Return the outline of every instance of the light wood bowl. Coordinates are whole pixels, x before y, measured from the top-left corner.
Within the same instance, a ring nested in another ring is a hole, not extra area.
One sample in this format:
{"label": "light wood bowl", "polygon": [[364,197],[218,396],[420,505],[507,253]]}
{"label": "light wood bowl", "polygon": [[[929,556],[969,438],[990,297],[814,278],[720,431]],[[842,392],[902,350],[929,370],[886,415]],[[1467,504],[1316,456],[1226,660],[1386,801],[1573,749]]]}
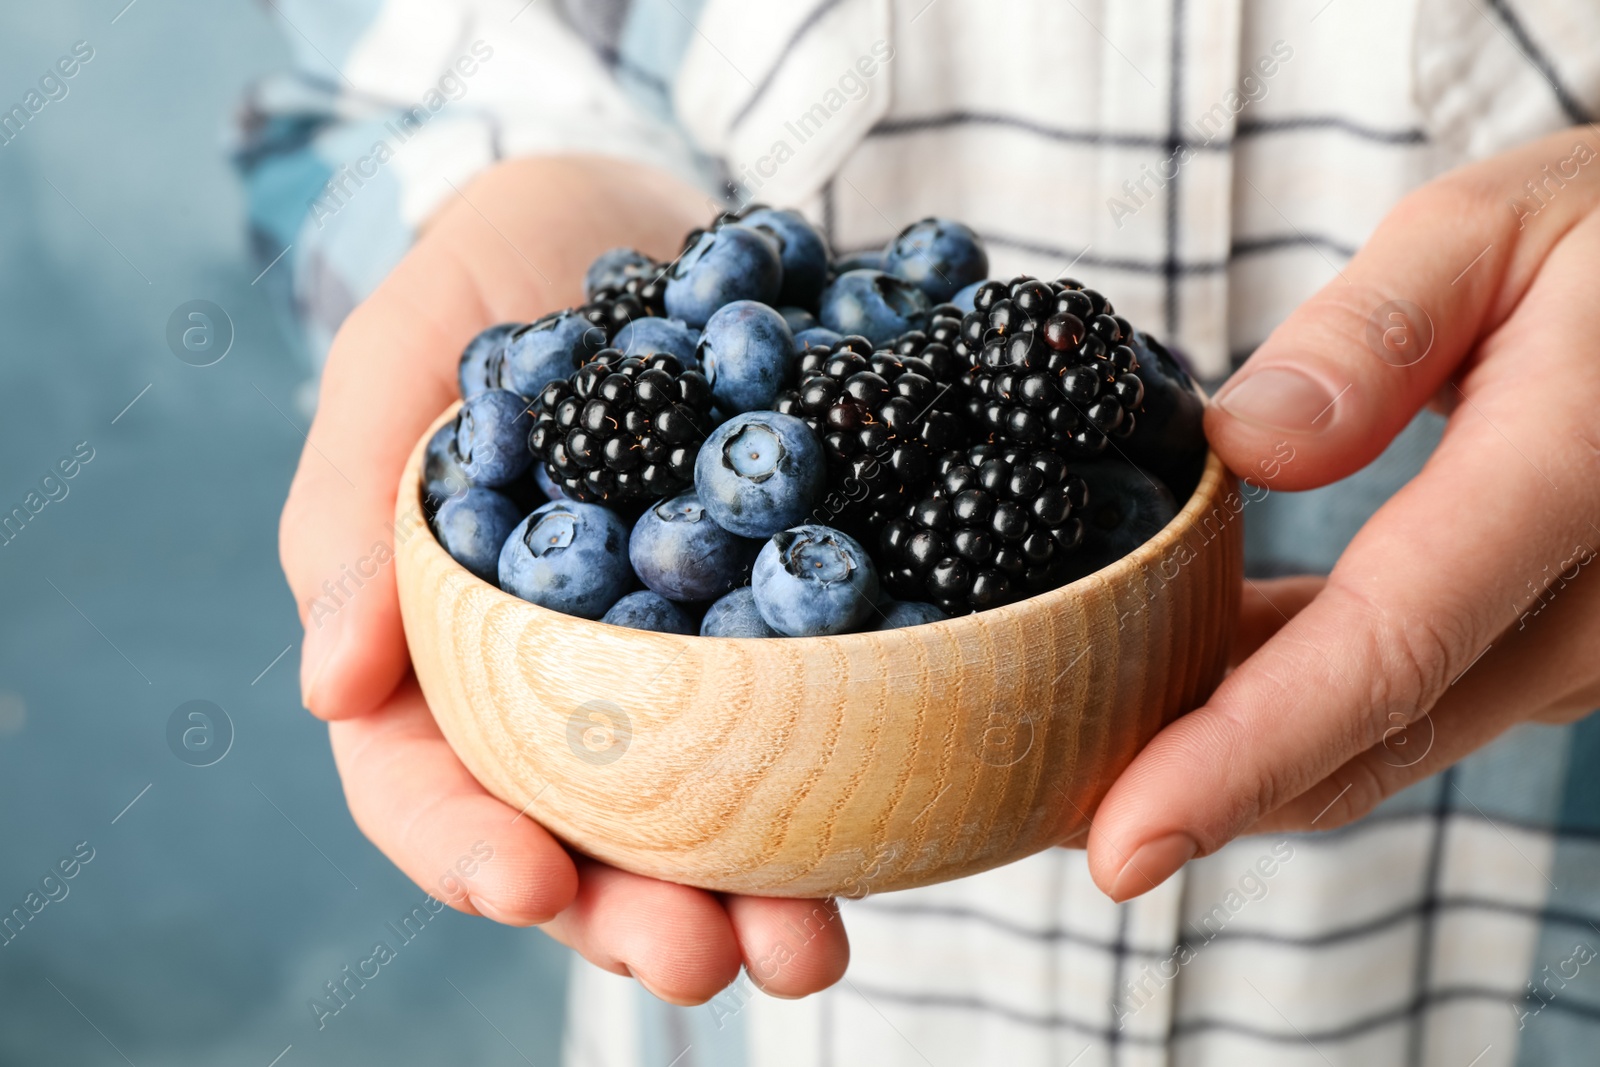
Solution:
{"label": "light wood bowl", "polygon": [[762,640],[689,637],[631,630],[560,614],[518,599],[474,577],[445,554],[421,519],[419,475],[425,443],[452,408],[420,439],[402,476],[397,506],[397,576],[404,622],[417,679],[444,734],[465,765],[492,794],[527,814],[579,851],[632,872],[713,890],[787,897],[855,896],[945,881],[1003,865],[1057,844],[1082,844],[1095,807],[1116,777],[1163,726],[1204,700],[1222,677],[1237,612],[1242,571],[1242,522],[1235,480],[1212,454],[1196,492],[1173,523],[1134,553],[1068,586],[1010,606],[931,625],[834,637]]}

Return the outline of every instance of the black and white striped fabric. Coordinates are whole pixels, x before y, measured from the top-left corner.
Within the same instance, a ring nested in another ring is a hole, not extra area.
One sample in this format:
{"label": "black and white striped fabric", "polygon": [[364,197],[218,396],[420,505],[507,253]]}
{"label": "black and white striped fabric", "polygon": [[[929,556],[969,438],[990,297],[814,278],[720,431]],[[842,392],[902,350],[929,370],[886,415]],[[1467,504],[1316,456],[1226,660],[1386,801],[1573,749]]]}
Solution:
{"label": "black and white striped fabric", "polygon": [[[264,260],[290,244],[289,295],[318,350],[456,184],[499,158],[545,152],[602,151],[677,170],[732,199],[802,206],[842,252],[878,248],[908,222],[933,213],[969,220],[990,243],[994,273],[1072,274],[1106,292],[1125,316],[1182,346],[1207,380],[1219,380],[1303,299],[1333,279],[1399,197],[1444,170],[1600,114],[1600,5],[1587,0],[428,0],[278,0],[312,48],[298,74],[251,97],[244,158]],[[1115,907],[1091,885],[1080,853],[1056,851],[964,881],[843,904],[854,953],[848,978],[826,994],[793,1003],[761,997],[744,980],[705,1007],[676,1010],[581,962],[573,972],[567,1061],[571,1067],[1033,1067],[1562,1066],[1600,1061],[1600,828],[1600,793],[1583,769],[1600,759],[1600,728],[1589,722],[1566,728],[1526,727],[1339,833],[1237,841],[1138,901]],[[1250,527],[1258,567],[1326,569],[1363,518],[1423,463],[1439,427],[1423,419],[1355,483],[1307,497],[1297,513],[1275,495]],[[493,49],[460,93],[337,214],[312,209],[328,181],[478,41]]]}

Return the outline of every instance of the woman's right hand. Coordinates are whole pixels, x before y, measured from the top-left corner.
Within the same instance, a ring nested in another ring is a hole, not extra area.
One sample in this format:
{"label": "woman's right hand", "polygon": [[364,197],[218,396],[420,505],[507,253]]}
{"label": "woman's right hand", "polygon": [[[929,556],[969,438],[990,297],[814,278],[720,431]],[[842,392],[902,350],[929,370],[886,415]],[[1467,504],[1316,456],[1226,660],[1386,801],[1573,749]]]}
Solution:
{"label": "woman's right hand", "polygon": [[[461,348],[482,328],[501,321],[525,321],[582,301],[581,280],[588,261],[606,248],[627,244],[657,256],[673,256],[686,230],[706,222],[706,199],[668,175],[597,157],[514,160],[496,167],[452,195],[406,257],[340,329],[325,369],[317,412],[280,521],[280,554],[306,630],[301,656],[303,703],[329,724],[332,747],[352,816],[366,835],[405,873],[431,893],[447,875],[466,885],[454,907],[512,925],[536,925],[612,973],[631,974],[661,999],[680,1004],[702,1003],[734,980],[743,965],[759,987],[791,998],[822,990],[843,976],[848,943],[832,902],[727,896],[636,876],[568,852],[547,831],[485,791],[447,745],[412,676],[391,561],[356,589],[347,575],[389,555],[398,478],[414,444],[434,418],[457,396],[456,369]],[[819,906],[830,917],[819,934],[795,945],[788,931],[805,928]],[[467,876],[458,864],[480,842],[493,849],[492,858]]]}

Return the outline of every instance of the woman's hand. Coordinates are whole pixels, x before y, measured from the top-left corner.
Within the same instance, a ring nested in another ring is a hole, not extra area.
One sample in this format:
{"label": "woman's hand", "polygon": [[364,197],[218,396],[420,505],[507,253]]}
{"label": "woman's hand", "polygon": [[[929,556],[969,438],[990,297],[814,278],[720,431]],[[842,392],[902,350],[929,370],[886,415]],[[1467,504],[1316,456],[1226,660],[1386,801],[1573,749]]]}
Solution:
{"label": "woman's hand", "polygon": [[706,1001],[748,965],[752,980],[778,995],[798,996],[824,988],[842,976],[849,951],[836,911],[821,933],[802,944],[785,944],[785,929],[804,928],[818,902],[728,897],[635,876],[569,853],[544,829],[486,792],[448,748],[412,677],[391,564],[356,588],[348,576],[361,560],[387,559],[397,483],[410,450],[430,422],[457,396],[456,371],[460,350],[480,329],[500,321],[523,321],[581,302],[582,273],[596,253],[622,244],[670,258],[687,229],[706,221],[705,199],[668,176],[611,160],[567,158],[517,161],[497,167],[454,195],[405,259],[342,327],[330,353],[316,416],[281,520],[281,559],[307,628],[302,651],[302,701],[329,724],[332,746],[353,817],[369,838],[422,887],[433,890],[480,841],[494,854],[470,876],[455,907],[512,925],[536,925],[613,973],[631,974],[662,999],[682,1004]]}
{"label": "woman's hand", "polygon": [[1460,760],[1520,721],[1571,722],[1600,705],[1600,525],[1600,149],[1596,128],[1574,128],[1429,183],[1399,204],[1342,273],[1280,326],[1220,393],[1207,418],[1208,437],[1232,469],[1258,478],[1284,441],[1295,458],[1276,469],[1271,489],[1307,490],[1349,475],[1370,462],[1430,400],[1450,417],[1441,444],[1421,474],[1386,503],[1352,541],[1325,583],[1305,579],[1248,586],[1241,635],[1243,661],[1203,707],[1165,728],[1120,778],[1099,808],[1088,846],[1096,883],[1120,901],[1159,885],[1192,856],[1213,852],[1242,832],[1326,829],[1357,819],[1394,792]]}

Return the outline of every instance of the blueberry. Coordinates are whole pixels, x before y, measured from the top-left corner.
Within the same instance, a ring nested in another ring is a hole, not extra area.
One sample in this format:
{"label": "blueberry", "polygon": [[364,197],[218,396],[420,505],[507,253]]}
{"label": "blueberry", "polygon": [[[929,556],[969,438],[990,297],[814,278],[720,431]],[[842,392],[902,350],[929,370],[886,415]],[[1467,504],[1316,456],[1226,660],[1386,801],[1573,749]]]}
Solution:
{"label": "blueberry", "polygon": [[1168,524],[1178,513],[1179,507],[1167,488],[1147,472],[1121,459],[1102,459],[1075,463],[1071,470],[1084,479],[1087,487],[1087,505],[1073,512],[1084,524],[1083,543],[1074,560],[1074,576],[1091,573],[1115,562],[1141,546]]}
{"label": "blueberry", "polygon": [[975,309],[975,299],[977,291],[985,282],[981,280],[964,287],[957,292],[950,298],[949,302],[959,308],[965,313],[972,313]]}
{"label": "blueberry", "polygon": [[966,225],[949,219],[926,218],[907,227],[889,244],[884,255],[884,270],[916,285],[935,303],[948,300],[965,287],[986,278],[989,266],[987,253],[978,235]]}
{"label": "blueberry", "polygon": [[1135,429],[1121,447],[1128,458],[1143,466],[1163,480],[1178,501],[1187,500],[1197,485],[1205,463],[1207,444],[1203,431],[1204,403],[1183,365],[1158,341],[1141,331],[1134,331],[1131,345],[1139,362],[1135,372],[1144,386],[1143,404],[1135,413]]}
{"label": "blueberry", "polygon": [[747,581],[753,561],[762,546],[759,541],[734,535],[717,525],[707,514],[694,492],[690,491],[662,501],[646,509],[633,528],[629,546],[630,563],[642,581],[654,592],[676,601],[711,601]]}
{"label": "blueberry", "polygon": [[899,335],[926,325],[931,304],[927,296],[913,284],[884,272],[862,269],[841,274],[821,295],[819,318],[825,327],[843,335],[862,334],[877,345],[887,344]]}
{"label": "blueberry", "polygon": [[468,399],[489,389],[499,387],[504,349],[511,335],[523,326],[517,323],[504,323],[482,330],[464,349],[458,366],[458,378],[462,399]]}
{"label": "blueberry", "polygon": [[744,217],[741,224],[766,233],[774,239],[780,251],[782,282],[778,299],[787,305],[814,306],[827,281],[830,255],[825,239],[815,227],[796,211],[767,208],[758,208]]}
{"label": "blueberry", "polygon": [[495,488],[506,486],[522,476],[531,465],[532,457],[527,445],[527,437],[534,424],[528,401],[515,393],[498,389],[484,392],[463,403],[456,417],[454,449],[462,473],[470,484],[482,487]]}
{"label": "blueberry", "polygon": [[710,383],[719,409],[728,414],[770,407],[787,381],[794,353],[794,338],[782,316],[770,307],[754,301],[735,301],[720,308],[707,322],[697,350],[700,367]]}
{"label": "blueberry", "polygon": [[480,579],[492,583],[497,581],[499,555],[506,540],[525,513],[508,497],[492,489],[472,487],[459,494],[445,499],[431,520],[433,530],[440,544],[452,558]]}
{"label": "blueberry", "polygon": [[592,300],[601,289],[621,289],[629,279],[650,276],[660,268],[649,256],[632,248],[618,247],[604,252],[593,261],[586,272],[584,280],[586,298]]}
{"label": "blueberry", "polygon": [[707,610],[700,627],[700,635],[706,637],[749,638],[766,638],[783,636],[769,626],[762,617],[756,605],[753,590],[749,587],[742,587],[729,593],[718,600]]}
{"label": "blueberry", "polygon": [[831,348],[844,339],[843,335],[833,330],[818,326],[810,329],[800,331],[795,334],[795,348],[798,353],[809,347]]}
{"label": "blueberry", "polygon": [[538,488],[543,494],[545,499],[550,501],[566,499],[567,495],[556,481],[551,477],[545,464],[536,462],[532,465],[532,472],[534,480]]}
{"label": "blueberry", "polygon": [[620,350],[628,357],[644,358],[657,354],[673,355],[686,369],[699,369],[699,363],[695,351],[701,335],[680,320],[655,317],[643,317],[630,322],[617,332],[610,346]]}
{"label": "blueberry", "polygon": [[698,454],[694,471],[697,494],[714,521],[723,528],[746,537],[767,538],[802,521],[824,488],[826,466],[821,444],[806,423],[793,416],[770,411],[753,411],[736,415],[712,432]]}
{"label": "blueberry", "polygon": [[798,334],[806,330],[820,328],[815,316],[807,309],[791,306],[784,306],[777,309],[782,316],[793,334]]}
{"label": "blueberry", "polygon": [[568,378],[579,363],[605,347],[605,331],[573,312],[562,312],[547,316],[513,333],[507,341],[504,351],[499,386],[530,398],[535,397],[551,381]]}
{"label": "blueberry", "polygon": [[425,449],[423,468],[423,488],[425,510],[436,509],[441,502],[464,491],[469,485],[455,449],[457,423],[450,420],[437,429]]}
{"label": "blueberry", "polygon": [[702,234],[677,261],[669,274],[665,294],[665,304],[668,314],[695,327],[702,327],[717,309],[735,300],[751,299],[770,304],[776,302],[782,281],[782,265],[776,244],[767,234],[734,223]]}
{"label": "blueberry", "polygon": [[875,629],[885,630],[915,626],[947,620],[950,616],[932,604],[916,602],[895,602],[890,605],[879,605],[885,616]]}
{"label": "blueberry", "polygon": [[498,559],[498,577],[502,589],[531,602],[559,612],[594,619],[599,618],[631,588],[634,578],[627,559],[628,529],[620,518],[601,505],[564,500],[543,505],[520,522],[505,542]]}
{"label": "blueberry", "polygon": [[787,636],[809,636],[844,633],[856,628],[873,609],[873,601],[879,593],[878,573],[861,544],[842,532],[820,525],[803,525],[776,534],[762,549],[754,565],[752,585],[757,606],[767,624]]}
{"label": "blueberry", "polygon": [[683,607],[650,590],[642,590],[625,595],[605,613],[601,621],[609,624],[641,630],[688,635],[694,635],[698,632],[695,620]]}
{"label": "blueberry", "polygon": [[884,270],[884,257],[881,250],[867,250],[849,255],[835,262],[832,267],[833,273],[839,275],[861,269]]}

